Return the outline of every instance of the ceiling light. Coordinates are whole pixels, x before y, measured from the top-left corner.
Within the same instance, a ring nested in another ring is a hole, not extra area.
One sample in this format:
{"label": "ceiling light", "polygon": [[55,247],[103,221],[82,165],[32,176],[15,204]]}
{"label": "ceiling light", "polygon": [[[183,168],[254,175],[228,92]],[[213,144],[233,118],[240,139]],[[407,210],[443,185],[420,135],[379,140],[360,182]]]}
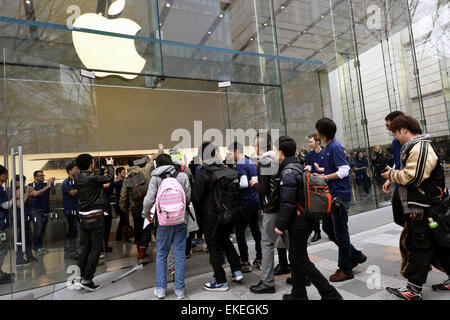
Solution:
{"label": "ceiling light", "polygon": [[250,41],[254,41],[254,40],[253,36],[251,39],[250,37]]}
{"label": "ceiling light", "polygon": [[304,34],[306,34],[307,31],[305,30],[301,32]]}
{"label": "ceiling light", "polygon": [[337,40],[340,38],[337,36],[334,38]]}
{"label": "ceiling light", "polygon": [[292,45],[289,43],[285,46],[290,47]]}
{"label": "ceiling light", "polygon": [[263,26],[266,27],[268,26],[268,23],[264,23]]}
{"label": "ceiling light", "polygon": [[171,4],[170,3],[166,3],[165,7],[166,6],[168,8],[172,7],[171,6]]}
{"label": "ceiling light", "polygon": [[222,18],[225,16],[222,14],[220,14],[219,17]]}
{"label": "ceiling light", "polygon": [[283,5],[279,8],[282,10],[286,7]]}
{"label": "ceiling light", "polygon": [[212,32],[210,31],[208,31],[208,34],[212,34]]}
{"label": "ceiling light", "polygon": [[29,4],[30,6],[31,2],[30,0],[26,0],[25,2],[28,6]]}
{"label": "ceiling light", "polygon": [[323,19],[326,17],[323,15],[320,17]]}

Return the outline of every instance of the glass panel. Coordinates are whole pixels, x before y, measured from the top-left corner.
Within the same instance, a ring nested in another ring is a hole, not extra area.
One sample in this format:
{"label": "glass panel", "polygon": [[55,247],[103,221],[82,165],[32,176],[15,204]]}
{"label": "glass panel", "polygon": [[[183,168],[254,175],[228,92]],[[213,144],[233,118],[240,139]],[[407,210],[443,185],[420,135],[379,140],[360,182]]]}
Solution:
{"label": "glass panel", "polygon": [[[98,156],[97,102],[92,80],[85,78],[80,79],[78,74],[72,69],[62,65],[57,68],[35,68],[18,65],[14,62],[31,60],[29,56],[6,48],[6,110],[7,136],[6,150],[13,148],[17,151],[20,145],[23,149],[23,173],[26,185],[38,191],[55,178],[54,187],[40,195],[28,199],[25,203],[25,215],[24,220],[18,215],[18,231],[11,224],[11,236],[17,231],[18,241],[22,238],[20,226],[25,225],[26,252],[22,252],[22,245],[15,251],[11,250],[13,268],[15,275],[13,286],[15,292],[65,281],[68,277],[66,271],[69,266],[78,264],[74,258],[79,247],[78,215],[74,211],[64,211],[62,188],[63,181],[67,178],[66,165],[82,152]],[[19,160],[17,156],[16,163],[16,174],[19,174]],[[9,168],[11,180],[13,174],[10,157]],[[104,273],[104,263],[97,270]]]}
{"label": "glass panel", "polygon": [[432,1],[411,1],[410,5],[412,20],[412,28],[416,50],[416,54],[419,73],[424,112],[426,121],[426,132],[431,135],[432,139],[445,162],[447,180],[450,181],[450,173],[448,163],[450,159],[449,128],[450,119],[449,98],[449,64],[450,60],[449,55],[450,41],[448,37],[450,13],[449,1],[430,0]]}

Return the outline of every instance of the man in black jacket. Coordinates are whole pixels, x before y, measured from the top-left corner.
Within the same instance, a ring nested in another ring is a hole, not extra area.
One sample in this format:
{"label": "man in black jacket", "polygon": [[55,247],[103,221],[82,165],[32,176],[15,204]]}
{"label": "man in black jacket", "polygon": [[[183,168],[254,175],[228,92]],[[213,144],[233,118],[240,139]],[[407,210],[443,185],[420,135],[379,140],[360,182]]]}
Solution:
{"label": "man in black jacket", "polygon": [[192,201],[195,207],[199,224],[203,230],[208,248],[210,259],[214,272],[214,279],[204,285],[204,289],[208,291],[226,291],[229,289],[225,272],[222,265],[223,259],[222,255],[224,251],[231,268],[232,274],[232,280],[239,281],[243,279],[239,255],[230,239],[234,224],[234,221],[228,224],[217,224],[217,214],[212,203],[213,197],[209,181],[213,172],[225,168],[222,162],[219,158],[220,156],[218,148],[210,142],[205,142],[199,149],[198,155],[203,164],[201,168],[196,176],[192,193]]}
{"label": "man in black jacket", "polygon": [[80,217],[80,233],[81,252],[78,262],[81,274],[81,278],[76,281],[75,285],[90,291],[96,290],[99,286],[94,284],[92,280],[93,279],[103,245],[104,229],[104,207],[106,199],[103,185],[112,182],[114,178],[113,158],[107,159],[107,175],[96,175],[93,173],[95,166],[94,158],[88,154],[81,154],[76,159],[76,163],[81,171],[79,175],[74,180],[77,191],[78,189],[80,209],[79,213]]}
{"label": "man in black jacket", "polygon": [[296,170],[291,168],[294,167],[303,170],[302,166],[295,157],[296,143],[294,139],[290,137],[285,136],[279,138],[278,145],[278,149],[276,149],[277,157],[281,164],[279,170],[281,176],[280,189],[280,212],[276,224],[275,233],[282,235],[287,228],[289,231],[289,255],[292,267],[293,288],[291,294],[283,295],[283,300],[307,300],[306,281],[306,277],[310,279],[312,283],[318,290],[323,300],[342,300],[342,296],[338,292],[321,273],[310,260],[308,255],[307,248],[308,237],[313,232],[313,224],[311,220],[306,217],[305,213],[301,212],[296,203],[304,204],[305,200],[303,194],[303,185],[302,174]]}

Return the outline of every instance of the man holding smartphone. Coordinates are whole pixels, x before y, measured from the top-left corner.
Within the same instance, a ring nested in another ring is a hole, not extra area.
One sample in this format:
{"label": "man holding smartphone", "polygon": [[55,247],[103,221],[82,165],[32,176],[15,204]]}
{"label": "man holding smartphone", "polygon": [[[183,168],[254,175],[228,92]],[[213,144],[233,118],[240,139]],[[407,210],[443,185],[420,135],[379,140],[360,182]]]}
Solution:
{"label": "man holding smartphone", "polygon": [[102,249],[103,245],[104,229],[105,225],[104,218],[104,205],[106,200],[105,195],[104,184],[111,183],[114,179],[114,170],[113,166],[114,162],[112,158],[106,159],[107,171],[106,175],[94,175],[95,162],[94,158],[88,154],[81,154],[76,159],[76,165],[82,171],[75,178],[75,187],[78,191],[80,209],[79,213],[80,217],[80,233],[81,253],[78,260],[78,264],[81,274],[81,279],[76,279],[74,283],[77,287],[91,291],[94,291],[100,287],[94,284],[93,279]]}

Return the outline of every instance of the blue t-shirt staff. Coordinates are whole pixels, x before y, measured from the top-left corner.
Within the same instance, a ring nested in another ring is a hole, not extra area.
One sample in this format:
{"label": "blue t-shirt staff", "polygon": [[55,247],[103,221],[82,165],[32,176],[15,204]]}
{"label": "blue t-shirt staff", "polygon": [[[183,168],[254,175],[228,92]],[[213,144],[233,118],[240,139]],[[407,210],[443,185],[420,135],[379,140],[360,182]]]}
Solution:
{"label": "blue t-shirt staff", "polygon": [[0,165],[0,284],[11,284],[11,278],[14,278],[14,276],[8,273],[4,273],[2,270],[2,266],[10,248],[9,229],[9,209],[12,205],[12,201],[5,190],[3,184],[7,182],[8,178],[8,172],[4,166]]}
{"label": "blue t-shirt staff", "polygon": [[74,161],[71,161],[66,167],[66,171],[69,177],[65,179],[62,184],[62,189],[64,212],[66,218],[68,223],[68,231],[66,235],[65,258],[67,259],[78,260],[78,255],[76,251],[76,240],[78,235],[79,215],[79,198],[78,191],[75,187],[74,178],[81,172]]}
{"label": "blue t-shirt staff", "polygon": [[31,193],[31,211],[34,225],[33,238],[33,245],[36,255],[42,255],[48,253],[47,249],[43,248],[43,239],[48,221],[48,214],[50,211],[50,193],[55,194],[56,192],[54,184],[55,182],[55,178],[50,178],[46,184],[44,181],[45,176],[42,170],[34,171],[34,182],[27,185],[34,189]]}
{"label": "blue t-shirt staff", "polygon": [[308,137],[308,143],[311,151],[306,155],[306,160],[305,167],[312,173],[318,173],[320,174],[324,172],[324,167],[323,169],[324,164],[325,150],[321,147],[320,142],[320,138],[319,140],[315,134]]}
{"label": "blue t-shirt staff", "polygon": [[[343,205],[342,209],[338,210],[334,208],[329,216],[324,219],[322,226],[324,231],[328,236],[339,248],[338,269],[335,274],[331,275],[330,281],[335,282],[339,282],[355,278],[352,269],[358,265],[366,261],[367,257],[360,251],[355,249],[351,244],[348,226],[348,211],[350,207],[351,195],[351,187],[349,175],[350,169],[344,150],[340,143],[334,139],[337,129],[336,125],[333,120],[327,118],[323,118],[316,123],[316,135],[320,139],[327,145],[325,151],[324,174],[318,175],[328,184],[332,198],[338,198],[343,201]],[[339,202],[334,200],[334,204]]]}

